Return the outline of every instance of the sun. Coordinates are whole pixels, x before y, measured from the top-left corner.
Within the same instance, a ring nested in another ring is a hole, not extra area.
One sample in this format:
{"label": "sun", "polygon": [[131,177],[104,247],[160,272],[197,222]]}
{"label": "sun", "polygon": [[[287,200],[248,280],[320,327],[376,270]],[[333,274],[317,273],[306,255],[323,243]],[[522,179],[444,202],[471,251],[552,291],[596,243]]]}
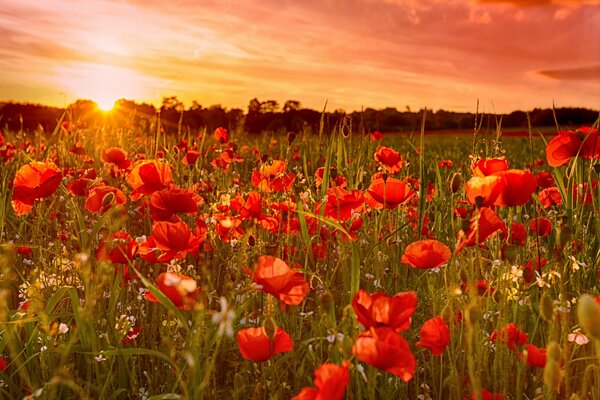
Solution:
{"label": "sun", "polygon": [[114,107],[116,101],[123,98],[132,99],[138,99],[146,97],[144,79],[137,71],[112,65],[89,63],[75,63],[58,71],[58,77],[60,82],[73,97],[81,99],[90,99],[95,102],[100,110],[109,111]]}

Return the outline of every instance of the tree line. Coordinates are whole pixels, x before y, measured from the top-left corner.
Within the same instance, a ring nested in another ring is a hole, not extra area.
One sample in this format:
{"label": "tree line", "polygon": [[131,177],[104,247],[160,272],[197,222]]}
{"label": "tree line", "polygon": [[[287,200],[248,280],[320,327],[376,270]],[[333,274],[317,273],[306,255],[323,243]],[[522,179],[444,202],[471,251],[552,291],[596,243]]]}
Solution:
{"label": "tree line", "polygon": [[[474,128],[476,117],[474,113],[456,112],[441,110],[433,111],[427,110],[411,111],[409,107],[401,111],[391,107],[380,109],[368,108],[350,113],[340,110],[324,112],[303,107],[299,101],[289,100],[282,105],[274,100],[259,101],[256,97],[250,101],[246,110],[238,108],[226,108],[219,105],[204,107],[195,101],[187,108],[176,96],[164,97],[160,107],[124,99],[118,100],[113,110],[107,113],[100,110],[92,100],[79,100],[65,108],[52,107],[36,104],[0,102],[0,129],[30,132],[36,130],[53,131],[61,119],[71,122],[81,127],[89,127],[111,123],[123,125],[124,121],[135,128],[151,132],[159,126],[168,133],[184,131],[195,131],[205,128],[210,131],[220,127],[226,127],[233,131],[242,131],[254,134],[265,132],[318,132],[322,123],[327,131],[341,120],[354,131],[365,132],[420,132],[424,112],[426,112],[426,130],[470,130]],[[598,119],[599,111],[582,108],[536,109],[527,112],[517,110],[507,114],[488,115],[478,119],[484,123],[484,127],[493,129],[499,120],[503,128],[528,128],[528,115],[533,127],[555,126],[555,120],[564,126],[574,127],[593,123]]]}

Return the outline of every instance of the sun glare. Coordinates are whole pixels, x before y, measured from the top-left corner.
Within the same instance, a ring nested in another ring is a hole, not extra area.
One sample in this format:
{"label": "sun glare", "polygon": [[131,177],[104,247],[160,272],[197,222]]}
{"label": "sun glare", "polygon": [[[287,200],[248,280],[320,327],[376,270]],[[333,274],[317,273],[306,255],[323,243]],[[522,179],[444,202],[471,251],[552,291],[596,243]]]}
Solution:
{"label": "sun glare", "polygon": [[90,99],[96,102],[100,110],[107,111],[111,110],[114,106],[116,100],[123,98],[138,100],[144,98],[147,84],[144,77],[135,71],[128,69],[105,64],[77,63],[67,67],[63,67],[57,71],[57,78],[60,84],[76,99]]}

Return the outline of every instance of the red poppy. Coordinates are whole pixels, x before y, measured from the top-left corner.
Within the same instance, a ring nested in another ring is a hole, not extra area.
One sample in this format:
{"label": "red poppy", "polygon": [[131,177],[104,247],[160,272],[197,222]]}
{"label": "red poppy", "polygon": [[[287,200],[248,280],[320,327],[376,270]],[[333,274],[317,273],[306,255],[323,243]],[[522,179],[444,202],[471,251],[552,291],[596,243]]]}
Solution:
{"label": "red poppy", "polygon": [[349,370],[349,361],[344,361],[341,366],[331,363],[324,363],[314,371],[314,384],[317,388],[307,387],[303,388],[298,395],[292,397],[292,400],[342,400],[344,396],[346,389],[350,379]]}
{"label": "red poppy", "polygon": [[593,129],[588,127],[583,127],[573,131],[564,130],[558,132],[558,135],[553,138],[546,146],[546,156],[549,166],[556,167],[567,164],[572,157],[578,156],[581,158],[600,158],[600,139],[598,136],[597,129]]}
{"label": "red poppy", "polygon": [[384,136],[382,132],[378,131],[375,131],[370,134],[370,139],[373,141],[378,141],[382,140]]}
{"label": "red poppy", "polygon": [[563,202],[562,196],[560,192],[556,186],[552,186],[554,187],[549,187],[542,190],[538,193],[538,198],[542,205],[545,209],[562,204]]}
{"label": "red poppy", "polygon": [[448,159],[444,160],[442,160],[438,162],[438,168],[442,168],[451,169],[453,166],[453,161]]}
{"label": "red poppy", "polygon": [[384,327],[373,328],[360,334],[353,347],[353,353],[359,360],[397,376],[406,382],[410,381],[414,374],[416,367],[416,361],[406,340],[392,329]]}
{"label": "red poppy", "polygon": [[[353,212],[356,212],[361,209],[364,202],[364,195],[358,190],[351,190],[353,191],[346,190],[340,187],[333,187],[328,189],[327,194],[327,200],[325,204],[325,211],[324,215],[329,218],[339,221],[347,221],[353,217]],[[317,203],[317,213],[319,211],[321,204]]]}
{"label": "red poppy", "polygon": [[249,274],[253,277],[254,283],[261,286],[264,292],[271,294],[284,304],[293,305],[297,305],[301,303],[307,295],[308,289],[308,284],[304,277],[303,273],[297,270],[290,269],[288,265],[281,259],[271,256],[262,256],[258,258],[258,264],[254,272]]}
{"label": "red poppy", "polygon": [[133,260],[137,252],[138,243],[125,231],[119,231],[99,243],[96,255],[99,261],[109,261],[114,264],[126,264]]}
{"label": "red poppy", "polygon": [[87,194],[85,202],[85,209],[94,213],[104,213],[112,207],[117,207],[121,206],[127,202],[127,199],[124,193],[117,188],[100,183],[91,187]]}
{"label": "red poppy", "polygon": [[295,174],[291,173],[286,173],[286,162],[279,160],[273,160],[272,164],[263,163],[259,170],[252,173],[251,180],[253,185],[264,192],[278,192],[283,191],[287,192],[291,190],[292,185],[295,180]]}
{"label": "red poppy", "polygon": [[199,158],[200,154],[199,152],[191,150],[188,150],[182,160],[183,164],[186,165],[191,166],[189,165],[194,165],[198,158]]}
{"label": "red poppy", "polygon": [[539,217],[531,221],[529,226],[532,231],[536,233],[540,236],[543,237],[547,236],[551,234],[553,230],[552,222],[547,218],[543,217]]}
{"label": "red poppy", "polygon": [[582,183],[573,185],[573,196],[572,194],[573,199],[577,200],[580,204],[584,204],[588,205],[592,203],[592,201],[595,196],[596,191],[598,184],[598,180],[593,179],[590,186],[587,181]]}
{"label": "red poppy", "polygon": [[122,340],[121,338],[121,344],[124,346],[132,343],[138,338],[141,333],[141,327],[139,326],[134,326],[125,336]]}
{"label": "red poppy", "polygon": [[415,345],[429,349],[434,356],[441,356],[450,342],[450,331],[447,325],[441,317],[437,316],[425,322],[420,331],[420,340]]}
{"label": "red poppy", "polygon": [[[142,257],[150,262],[155,261],[167,262],[175,258],[180,259],[186,256],[187,252],[196,253],[198,250],[198,246],[203,242],[206,237],[206,232],[201,232],[199,228],[196,228],[193,234],[187,224],[182,221],[175,222],[163,221],[156,221],[152,227],[152,234],[145,242],[141,244],[139,250]],[[160,255],[156,256],[156,251],[160,251]]]}
{"label": "red poppy", "polygon": [[526,229],[524,225],[518,222],[512,222],[510,226],[510,233],[508,241],[511,245],[512,244],[519,246],[523,246],[526,238]]}
{"label": "red poppy", "polygon": [[82,177],[72,181],[67,185],[66,189],[74,196],[84,197],[87,195],[88,187],[89,183],[92,182],[92,179]]}
{"label": "red poppy", "polygon": [[493,205],[503,189],[503,181],[501,177],[491,175],[482,177],[478,176],[472,177],[465,185],[465,189],[467,197],[470,203],[480,206],[489,206]]}
{"label": "red poppy", "polygon": [[[0,372],[2,372],[6,370],[8,366],[8,363],[4,358],[0,356]],[[1,133],[0,131],[0,135],[1,137]]]}
{"label": "red poppy", "polygon": [[31,162],[18,170],[13,181],[13,197],[11,203],[14,211],[19,216],[29,213],[33,207],[34,200],[49,197],[56,191],[62,180],[63,175],[56,165],[51,162]]}
{"label": "red poppy", "polygon": [[224,215],[212,215],[215,220],[215,229],[222,242],[229,242],[233,239],[239,239],[245,235],[244,230],[242,226],[242,219],[235,217],[231,217]]}
{"label": "red poppy", "polygon": [[110,147],[102,151],[101,156],[101,160],[106,163],[112,164],[116,166],[120,169],[125,169],[129,168],[131,164],[131,160],[127,159],[128,155],[126,151],[118,147]]}
{"label": "red poppy", "polygon": [[471,218],[470,227],[458,244],[456,252],[458,253],[466,246],[472,246],[480,244],[484,242],[493,235],[499,231],[506,232],[506,225],[497,215],[492,209],[484,207],[480,209],[476,215]]}
{"label": "red poppy", "polygon": [[172,220],[176,213],[180,213],[194,215],[198,214],[198,207],[203,203],[203,199],[191,189],[183,189],[171,184],[170,187],[154,192],[151,197],[149,207],[151,216],[154,221],[159,221]]}
{"label": "red poppy", "polygon": [[509,169],[509,165],[504,156],[496,158],[481,159],[474,163],[471,167],[472,172],[476,176],[482,177],[491,175],[497,172],[504,171]]}
{"label": "red poppy", "polygon": [[398,152],[391,148],[383,146],[377,148],[374,156],[376,162],[386,169],[390,174],[394,174],[400,171],[402,167],[403,161],[401,156]]}
{"label": "red poppy", "polygon": [[133,191],[130,196],[132,200],[137,200],[146,195],[151,195],[155,192],[163,189],[169,186],[172,181],[172,172],[170,167],[166,162],[159,160],[142,160],[134,163],[133,167],[127,178],[127,183],[132,187]]}
{"label": "red poppy", "polygon": [[229,134],[227,129],[220,127],[214,131],[214,136],[217,141],[218,142],[222,144],[227,143],[229,140]]}
{"label": "red poppy", "polygon": [[236,337],[240,352],[244,359],[256,362],[263,362],[269,360],[274,355],[280,353],[289,352],[293,350],[293,343],[289,334],[279,327],[277,327],[273,337],[270,338],[264,327],[243,328],[237,333]]}
{"label": "red poppy", "polygon": [[451,257],[452,253],[449,247],[439,241],[431,239],[416,241],[407,246],[402,257],[402,263],[408,264],[414,268],[425,269],[430,269],[437,268],[448,262]]}
{"label": "red poppy", "polygon": [[516,206],[525,204],[531,197],[531,196],[537,187],[537,181],[534,175],[529,171],[513,169],[494,173],[494,176],[498,176],[502,178],[501,191],[493,205],[498,206]]}
{"label": "red poppy", "polygon": [[415,292],[400,292],[392,296],[388,296],[379,292],[370,294],[361,289],[357,291],[352,301],[352,305],[357,316],[358,322],[362,324],[366,329],[373,327],[387,327],[392,329],[397,332],[401,332],[410,328],[411,318],[417,306],[418,300]]}
{"label": "red poppy", "polygon": [[[197,299],[201,291],[194,279],[185,275],[173,272],[164,272],[157,277],[156,286],[177,308],[187,310],[191,309],[197,301]],[[146,292],[145,297],[148,301],[155,302],[160,302],[151,292]]]}
{"label": "red poppy", "polygon": [[522,346],[527,343],[528,339],[528,335],[524,332],[518,329],[514,323],[509,323],[502,328],[499,334],[496,330],[491,333],[490,340],[493,342],[499,341],[500,343],[504,343],[508,348],[514,352],[517,352],[516,345]]}
{"label": "red poppy", "polygon": [[[338,173],[336,167],[330,167],[329,180],[329,185],[344,188],[346,188],[348,184],[346,179],[343,175]],[[319,167],[315,172],[315,187],[320,188],[322,184],[324,175],[324,167]]]}
{"label": "red poppy", "polygon": [[546,353],[547,349],[545,348],[539,348],[532,344],[526,344],[525,348],[527,356],[526,361],[527,365],[541,368],[545,367],[547,357]]}
{"label": "red poppy", "polygon": [[408,185],[406,180],[401,180],[389,177],[385,180],[381,178],[375,179],[365,193],[365,200],[372,208],[379,209],[383,208],[392,209],[407,202],[416,192]]}

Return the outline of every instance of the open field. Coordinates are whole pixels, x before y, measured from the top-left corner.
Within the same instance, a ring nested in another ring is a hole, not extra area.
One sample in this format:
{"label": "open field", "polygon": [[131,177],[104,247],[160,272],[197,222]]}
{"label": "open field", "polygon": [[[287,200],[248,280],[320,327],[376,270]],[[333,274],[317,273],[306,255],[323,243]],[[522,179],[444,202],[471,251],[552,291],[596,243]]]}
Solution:
{"label": "open field", "polygon": [[596,128],[541,136],[534,133],[441,135],[362,135],[337,126],[317,134],[247,135],[222,129],[167,136],[158,128],[148,137],[124,124],[121,129],[77,128],[65,122],[49,136],[4,131],[0,137],[0,397],[7,399],[35,398],[132,399],[393,399],[600,399],[600,188],[598,184],[600,148]]}

